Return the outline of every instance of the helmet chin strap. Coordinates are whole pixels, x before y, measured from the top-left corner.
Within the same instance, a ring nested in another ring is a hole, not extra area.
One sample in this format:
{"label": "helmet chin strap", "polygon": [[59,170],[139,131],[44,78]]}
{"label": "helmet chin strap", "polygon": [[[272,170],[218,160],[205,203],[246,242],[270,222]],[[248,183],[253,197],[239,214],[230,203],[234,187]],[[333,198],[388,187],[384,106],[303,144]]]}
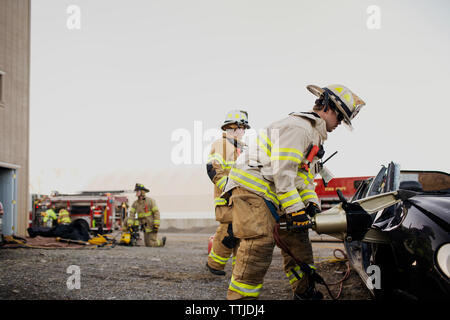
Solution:
{"label": "helmet chin strap", "polygon": [[323,95],[323,104],[325,105],[324,112],[328,112],[327,111],[329,107],[329,103],[330,97],[329,99],[329,94],[326,90],[322,95]]}

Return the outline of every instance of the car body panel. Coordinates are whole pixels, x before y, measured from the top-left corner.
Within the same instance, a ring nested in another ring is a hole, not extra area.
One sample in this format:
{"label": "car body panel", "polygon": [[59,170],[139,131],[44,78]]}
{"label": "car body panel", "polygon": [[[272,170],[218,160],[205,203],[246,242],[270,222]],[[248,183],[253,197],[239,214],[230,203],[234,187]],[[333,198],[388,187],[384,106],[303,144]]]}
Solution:
{"label": "car body panel", "polygon": [[[441,299],[450,299],[450,280],[440,269],[437,263],[436,256],[438,249],[443,245],[450,242],[449,222],[450,218],[450,179],[448,174],[440,172],[406,171],[406,178],[415,177],[422,190],[411,197],[376,213],[369,214],[373,220],[371,228],[362,241],[343,241],[352,266],[367,285],[372,294],[377,298]],[[383,167],[375,178],[369,179],[360,185],[351,202],[353,202],[374,194],[394,191],[406,181],[398,165],[391,163],[387,168]],[[369,285],[370,275],[366,272],[371,265],[380,266],[382,282],[381,288],[374,288]],[[438,182],[434,188],[432,184],[433,179]]]}

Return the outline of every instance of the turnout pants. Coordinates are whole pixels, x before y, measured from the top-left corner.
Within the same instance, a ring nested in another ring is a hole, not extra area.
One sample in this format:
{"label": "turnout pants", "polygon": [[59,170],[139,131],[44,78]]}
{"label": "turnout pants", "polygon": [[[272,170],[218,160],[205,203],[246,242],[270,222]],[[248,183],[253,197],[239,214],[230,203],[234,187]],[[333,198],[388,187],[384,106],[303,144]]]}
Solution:
{"label": "turnout pants", "polygon": [[[315,269],[313,262],[313,255],[311,243],[309,239],[308,231],[297,233],[290,232],[285,230],[280,230],[279,233],[281,239],[286,244],[293,255],[301,261],[308,264]],[[308,285],[308,280],[292,257],[282,250],[281,251],[283,259],[283,268],[291,286],[293,292],[300,294],[306,290]]]}
{"label": "turnout pants", "polygon": [[[273,236],[273,229],[276,222],[263,198],[241,187],[238,187],[232,190],[231,202],[233,207],[233,230],[236,237],[240,238],[240,242],[236,257],[236,263],[234,267],[227,295],[227,300],[244,299],[258,299],[263,286],[263,279],[271,264],[275,242]],[[285,231],[280,231],[280,237],[289,247],[292,253],[299,259],[307,263],[312,263],[312,250],[307,233],[293,233]],[[284,270],[288,278],[293,291],[303,293],[307,285],[307,278],[303,276],[299,267],[289,255],[282,250]]]}
{"label": "turnout pants", "polygon": [[141,225],[143,225],[144,231],[144,242],[146,247],[159,247],[163,246],[163,244],[162,240],[157,239],[157,231],[153,231],[153,222],[151,218],[149,217],[145,217],[139,219]]}
{"label": "turnout pants", "polygon": [[232,255],[232,264],[234,267],[235,263],[236,252],[239,245],[237,243],[234,248],[229,248],[222,243],[222,241],[225,237],[229,236],[228,231],[228,227],[229,223],[221,223],[218,227],[214,236],[212,247],[208,257],[208,265],[212,268],[218,270],[224,270],[226,264]]}
{"label": "turnout pants", "polygon": [[157,232],[151,231],[153,232],[144,232],[144,238],[145,246],[150,247],[159,247],[163,246],[163,244],[162,240],[157,239]]}

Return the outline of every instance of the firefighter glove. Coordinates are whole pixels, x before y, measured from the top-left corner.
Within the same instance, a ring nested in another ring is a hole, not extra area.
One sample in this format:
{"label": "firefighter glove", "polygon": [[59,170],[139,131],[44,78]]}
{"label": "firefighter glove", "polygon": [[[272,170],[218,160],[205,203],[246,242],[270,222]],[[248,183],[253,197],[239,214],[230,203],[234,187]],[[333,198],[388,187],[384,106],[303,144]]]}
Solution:
{"label": "firefighter glove", "polygon": [[222,244],[227,247],[227,248],[232,249],[237,245],[239,239],[235,237],[232,229],[232,223],[229,223],[228,226],[227,231],[228,235],[222,240]]}
{"label": "firefighter glove", "polygon": [[226,247],[230,249],[233,249],[236,245],[237,244],[239,239],[232,236],[227,236],[222,240],[222,244]]}
{"label": "firefighter glove", "polygon": [[305,209],[306,214],[310,217],[312,218],[313,217],[318,213],[322,212],[321,211],[319,207],[316,203],[312,202],[309,202]]}
{"label": "firefighter glove", "polygon": [[287,230],[293,232],[301,232],[307,230],[310,226],[311,228],[312,224],[307,215],[304,209],[302,210],[297,212],[289,213],[286,214],[287,222]]}

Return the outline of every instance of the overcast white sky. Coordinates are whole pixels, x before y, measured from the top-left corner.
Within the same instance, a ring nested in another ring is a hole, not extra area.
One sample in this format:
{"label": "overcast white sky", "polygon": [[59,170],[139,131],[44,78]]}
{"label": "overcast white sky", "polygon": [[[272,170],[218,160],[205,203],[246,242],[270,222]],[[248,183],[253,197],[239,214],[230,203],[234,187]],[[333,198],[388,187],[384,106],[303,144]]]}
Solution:
{"label": "overcast white sky", "polygon": [[[437,170],[450,172],[448,139],[450,68],[450,1],[356,1],[178,0],[38,0],[33,0],[31,17],[31,103],[30,178],[31,192],[48,192],[53,189],[68,192],[81,190],[98,174],[144,171],[151,173],[176,168],[171,159],[171,153],[177,142],[171,141],[172,132],[183,127],[194,136],[194,121],[202,121],[203,131],[220,126],[227,109],[245,108],[253,128],[261,128],[293,111],[305,111],[311,108],[315,99],[305,88],[309,83],[321,86],[337,83],[347,86],[361,97],[367,104],[354,122],[355,129],[352,133],[341,127],[331,134],[325,146],[328,155],[337,150],[338,154],[327,165],[336,176],[374,175],[381,165],[393,160],[404,169]],[[67,25],[69,5],[80,7],[81,29],[70,30]],[[380,29],[369,29],[367,7],[375,5],[381,9]]]}

